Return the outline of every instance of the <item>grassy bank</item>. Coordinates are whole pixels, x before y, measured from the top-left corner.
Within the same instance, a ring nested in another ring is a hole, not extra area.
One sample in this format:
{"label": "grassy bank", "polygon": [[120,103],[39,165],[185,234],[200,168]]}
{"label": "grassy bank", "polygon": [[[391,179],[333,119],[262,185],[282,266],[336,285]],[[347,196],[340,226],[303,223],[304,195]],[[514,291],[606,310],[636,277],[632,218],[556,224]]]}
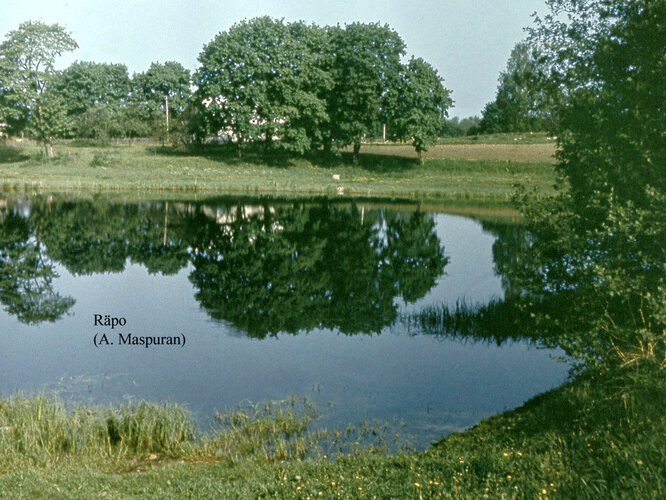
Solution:
{"label": "grassy bank", "polygon": [[217,419],[220,428],[198,438],[186,412],[176,406],[140,405],[104,410],[82,409],[66,411],[48,398],[11,399],[0,402],[0,416],[3,426],[0,435],[0,494],[4,497],[33,497],[128,498],[132,497],[309,498],[484,498],[516,497],[543,498],[661,498],[666,490],[666,454],[662,445],[666,437],[666,388],[662,367],[641,367],[615,374],[584,378],[537,397],[519,409],[486,420],[471,430],[450,436],[427,451],[390,455],[374,449],[345,448],[348,453],[333,456],[319,445],[330,441],[331,434],[308,432],[311,410],[290,402],[261,409],[253,414],[242,410]]}
{"label": "grassy bank", "polygon": [[553,146],[536,145],[546,150],[529,150],[530,144],[518,152],[476,151],[479,146],[457,146],[455,151],[440,145],[432,149],[424,165],[418,164],[412,148],[405,146],[364,146],[359,164],[353,167],[349,153],[328,157],[320,156],[307,159],[266,159],[259,153],[248,152],[240,160],[232,149],[221,147],[208,147],[194,152],[166,149],[150,144],[96,147],[59,144],[56,149],[58,156],[53,160],[45,160],[38,145],[16,145],[0,147],[0,188],[4,191],[96,191],[214,193],[253,195],[307,196],[313,195],[422,200],[433,202],[441,201],[508,202],[518,184],[550,193],[555,179],[552,164]]}

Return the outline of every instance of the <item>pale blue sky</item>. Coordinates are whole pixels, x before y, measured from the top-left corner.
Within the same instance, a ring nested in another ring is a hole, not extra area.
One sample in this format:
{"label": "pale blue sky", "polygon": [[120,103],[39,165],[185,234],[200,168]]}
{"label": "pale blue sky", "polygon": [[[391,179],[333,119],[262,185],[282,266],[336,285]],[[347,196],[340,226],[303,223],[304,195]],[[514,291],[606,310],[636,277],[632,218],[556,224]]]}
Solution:
{"label": "pale blue sky", "polygon": [[499,72],[504,69],[512,47],[525,36],[522,28],[530,24],[533,11],[544,12],[544,0],[415,0],[406,2],[394,0],[338,0],[334,1],[268,0],[244,1],[204,0],[0,0],[0,37],[29,19],[65,25],[79,45],[80,49],[61,58],[58,65],[61,69],[75,60],[122,63],[127,66],[130,74],[146,70],[152,61],[176,60],[192,71],[198,67],[197,58],[203,47],[218,32],[245,18],[267,15],[288,21],[303,20],[321,25],[350,23],[354,21],[387,23],[401,35],[407,46],[407,55],[422,57],[436,67],[444,79],[445,86],[451,89],[455,104],[449,115],[467,116],[480,113],[484,105],[494,98]]}

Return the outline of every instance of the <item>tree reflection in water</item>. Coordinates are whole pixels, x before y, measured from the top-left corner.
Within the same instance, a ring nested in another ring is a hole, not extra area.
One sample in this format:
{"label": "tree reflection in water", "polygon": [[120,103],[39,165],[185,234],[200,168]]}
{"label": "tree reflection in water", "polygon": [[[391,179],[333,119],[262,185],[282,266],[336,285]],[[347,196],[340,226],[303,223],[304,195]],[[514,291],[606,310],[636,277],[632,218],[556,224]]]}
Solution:
{"label": "tree reflection in water", "polygon": [[248,204],[237,201],[199,204],[171,202],[126,204],[103,201],[61,201],[50,197],[33,199],[30,203],[9,203],[3,208],[0,229],[2,264],[1,301],[21,321],[28,323],[59,319],[74,304],[73,298],[59,296],[52,288],[56,261],[74,275],[123,271],[128,261],[144,265],[152,273],[173,274],[191,264],[190,279],[194,286],[196,299],[212,319],[227,321],[251,336],[260,338],[280,332],[294,333],[319,328],[336,329],[346,334],[378,332],[395,321],[397,314],[396,297],[411,303],[426,294],[448,263],[431,217],[418,211],[408,213],[385,209],[368,209],[322,201]]}

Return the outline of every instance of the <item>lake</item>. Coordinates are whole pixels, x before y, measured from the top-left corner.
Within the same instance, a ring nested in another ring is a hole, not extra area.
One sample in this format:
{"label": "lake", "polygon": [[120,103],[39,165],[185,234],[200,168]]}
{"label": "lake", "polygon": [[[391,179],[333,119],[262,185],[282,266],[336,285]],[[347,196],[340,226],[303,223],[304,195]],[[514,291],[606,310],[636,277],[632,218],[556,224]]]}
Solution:
{"label": "lake", "polygon": [[[501,271],[503,261],[520,258],[520,249],[527,236],[519,225],[421,211],[414,207],[318,200],[289,201],[223,198],[198,201],[152,201],[126,203],[98,198],[73,202],[53,195],[0,201],[0,341],[0,394],[53,392],[66,401],[107,405],[128,399],[179,402],[192,411],[204,429],[216,410],[234,409],[239,403],[304,397],[316,404],[321,414],[318,425],[336,428],[366,420],[382,420],[398,428],[419,449],[451,432],[470,427],[483,418],[518,406],[535,395],[562,384],[570,366],[553,358],[563,354],[526,340],[489,339],[427,331],[410,319],[428,307],[485,304],[510,292],[511,284]],[[125,325],[106,325],[106,315]],[[181,345],[144,345],[160,340]],[[128,343],[129,334],[143,345]]]}

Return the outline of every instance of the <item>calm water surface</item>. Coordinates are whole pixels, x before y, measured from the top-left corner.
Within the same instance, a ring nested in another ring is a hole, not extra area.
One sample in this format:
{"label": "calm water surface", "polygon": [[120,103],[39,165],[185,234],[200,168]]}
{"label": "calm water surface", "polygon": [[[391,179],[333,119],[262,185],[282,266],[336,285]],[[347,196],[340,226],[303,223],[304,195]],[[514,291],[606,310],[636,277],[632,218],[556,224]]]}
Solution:
{"label": "calm water surface", "polygon": [[[405,423],[403,431],[420,448],[450,432],[473,425],[482,418],[516,406],[565,380],[568,367],[552,358],[559,353],[525,342],[489,343],[424,333],[405,324],[404,317],[428,307],[464,301],[481,304],[503,297],[509,284],[497,271],[501,259],[519,258],[522,229],[509,225],[482,223],[469,218],[406,209],[316,201],[283,203],[226,199],[201,202],[112,203],[104,200],[73,202],[44,197],[5,201],[0,207],[0,300],[4,308],[0,316],[0,394],[56,391],[61,398],[87,403],[110,403],[130,398],[183,403],[204,423],[218,410],[232,408],[242,401],[282,400],[293,394],[314,401],[321,411],[321,425],[340,426],[366,419]],[[146,336],[186,336],[185,347],[117,345],[117,332]],[[94,314],[124,317],[127,325],[113,330],[94,325]],[[93,337],[104,332],[115,345],[95,347]]]}

